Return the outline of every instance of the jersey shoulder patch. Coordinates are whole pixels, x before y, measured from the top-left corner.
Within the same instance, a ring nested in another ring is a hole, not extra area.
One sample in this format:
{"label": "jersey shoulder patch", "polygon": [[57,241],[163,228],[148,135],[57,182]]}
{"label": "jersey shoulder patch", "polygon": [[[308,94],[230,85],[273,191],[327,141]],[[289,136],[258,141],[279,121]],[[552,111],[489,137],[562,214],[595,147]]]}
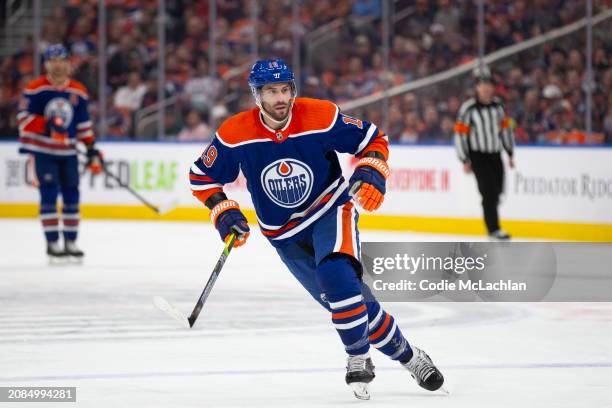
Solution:
{"label": "jersey shoulder patch", "polygon": [[339,109],[334,103],[326,100],[307,98],[296,98],[294,105],[292,114],[291,133],[293,135],[303,133],[323,132],[331,129],[335,123],[338,115]]}

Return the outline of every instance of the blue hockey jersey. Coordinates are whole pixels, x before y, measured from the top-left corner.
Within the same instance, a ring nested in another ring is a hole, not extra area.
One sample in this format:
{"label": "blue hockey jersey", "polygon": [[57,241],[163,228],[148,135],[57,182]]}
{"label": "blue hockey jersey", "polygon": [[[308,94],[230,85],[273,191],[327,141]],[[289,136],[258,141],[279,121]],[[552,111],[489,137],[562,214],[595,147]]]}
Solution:
{"label": "blue hockey jersey", "polygon": [[294,239],[328,211],[350,200],[347,183],[343,177],[336,151],[361,156],[367,151],[374,150],[381,152],[386,158],[388,153],[388,141],[386,136],[373,124],[342,114],[336,105],[328,101],[305,98],[297,98],[293,104],[287,124],[281,130],[273,130],[264,123],[258,107],[232,116],[220,126],[213,140],[198,160],[190,168],[190,182],[194,195],[204,202],[213,194],[222,190],[223,185],[234,181],[242,170],[253,202],[262,233],[276,246]]}
{"label": "blue hockey jersey", "polygon": [[[63,87],[53,86],[46,76],[41,76],[28,84],[20,102],[20,111],[17,116],[19,130],[20,152],[25,153],[39,153],[57,156],[68,156],[76,154],[76,142],[93,143],[94,135],[88,109],[88,96],[85,87],[77,81],[69,79]],[[66,129],[67,137],[63,138],[53,137],[49,131],[48,121],[56,117],[60,119]]]}

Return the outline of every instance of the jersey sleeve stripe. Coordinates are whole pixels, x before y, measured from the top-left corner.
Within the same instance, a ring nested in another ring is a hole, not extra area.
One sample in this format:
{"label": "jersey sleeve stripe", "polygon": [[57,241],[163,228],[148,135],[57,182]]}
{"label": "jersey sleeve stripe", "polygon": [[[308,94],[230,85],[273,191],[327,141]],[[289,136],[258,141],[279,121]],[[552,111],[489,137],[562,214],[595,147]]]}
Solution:
{"label": "jersey sleeve stripe", "polygon": [[189,176],[190,180],[195,181],[211,182],[215,182],[215,180],[210,177],[203,175],[202,176],[194,174],[190,174]]}
{"label": "jersey sleeve stripe", "polygon": [[47,125],[46,119],[42,116],[38,115],[29,115],[28,118],[23,121],[19,126],[19,131],[22,133],[27,132],[36,133],[42,135],[46,133],[46,129]]}
{"label": "jersey sleeve stripe", "polygon": [[217,183],[215,183],[213,184],[197,185],[191,184],[191,190],[194,191],[199,191],[208,190],[214,188],[222,188],[222,185]]}
{"label": "jersey sleeve stripe", "polygon": [[195,162],[194,165],[193,163],[190,169],[190,172],[197,175],[205,175],[204,171],[199,168]]}
{"label": "jersey sleeve stripe", "polygon": [[357,155],[363,151],[370,142],[377,128],[374,124],[371,124],[366,134],[366,135],[358,147],[356,152],[354,153]]}
{"label": "jersey sleeve stripe", "polygon": [[90,129],[84,132],[78,132],[77,135],[78,139],[83,139],[93,137],[94,135],[93,131]]}

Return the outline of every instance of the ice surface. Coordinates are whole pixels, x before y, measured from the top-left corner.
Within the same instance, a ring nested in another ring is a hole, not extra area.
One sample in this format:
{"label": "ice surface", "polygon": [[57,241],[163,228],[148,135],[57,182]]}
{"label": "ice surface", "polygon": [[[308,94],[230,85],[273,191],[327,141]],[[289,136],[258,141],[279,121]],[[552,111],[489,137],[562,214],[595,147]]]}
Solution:
{"label": "ice surface", "polygon": [[[356,400],[344,382],[345,355],[326,312],[310,299],[277,258],[274,250],[256,230],[246,246],[232,252],[194,329],[184,329],[154,307],[151,301],[156,294],[164,297],[189,314],[223,247],[210,224],[88,221],[82,223],[80,244],[87,254],[83,266],[47,266],[42,232],[37,220],[0,220],[0,385],[77,386],[77,404],[52,404],[71,407],[323,407],[362,404],[371,407],[612,407],[612,304],[385,303],[385,308],[395,316],[409,340],[427,351],[445,374],[451,395],[444,396],[419,389],[406,371],[380,353],[372,351],[378,374],[371,387],[372,399],[366,402]],[[362,240],[432,240],[457,238],[428,235],[364,232]]]}

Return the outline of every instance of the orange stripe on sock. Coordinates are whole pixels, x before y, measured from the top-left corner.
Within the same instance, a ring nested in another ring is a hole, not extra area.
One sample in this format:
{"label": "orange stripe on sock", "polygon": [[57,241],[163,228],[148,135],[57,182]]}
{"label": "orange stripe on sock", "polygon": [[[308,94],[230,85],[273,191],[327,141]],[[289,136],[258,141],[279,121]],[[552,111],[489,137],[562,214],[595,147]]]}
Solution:
{"label": "orange stripe on sock", "polygon": [[344,312],[336,313],[332,313],[332,318],[335,319],[341,319],[351,317],[359,314],[365,311],[367,309],[366,308],[365,304],[362,304],[362,305],[352,310]]}
{"label": "orange stripe on sock", "polygon": [[386,315],[384,322],[380,328],[373,334],[369,336],[369,341],[373,341],[380,337],[385,331],[389,325],[391,319],[389,314],[385,313]]}

